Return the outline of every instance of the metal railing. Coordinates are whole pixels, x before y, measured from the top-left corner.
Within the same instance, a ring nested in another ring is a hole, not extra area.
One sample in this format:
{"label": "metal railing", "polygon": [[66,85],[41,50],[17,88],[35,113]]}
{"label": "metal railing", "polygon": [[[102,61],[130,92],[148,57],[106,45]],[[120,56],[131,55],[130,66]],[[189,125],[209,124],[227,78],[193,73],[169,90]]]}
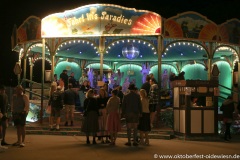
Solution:
{"label": "metal railing", "polygon": [[[49,85],[48,87],[42,84],[43,83],[38,83],[30,80],[28,79],[22,79],[21,83],[24,87],[25,85],[26,87],[26,82],[30,83],[30,85],[29,90],[25,89],[27,88],[25,87],[24,88],[25,91],[30,93],[29,95],[29,99],[32,99],[32,95],[35,95],[41,97],[40,100],[41,98],[40,114],[39,116],[40,120],[40,124],[42,124],[43,120],[43,107],[44,103],[43,101],[44,99],[48,99],[50,97],[44,96],[43,92],[44,94],[43,90],[45,89],[49,89]],[[41,92],[41,94],[36,93],[32,91],[32,85],[34,84],[38,86],[40,86]]]}

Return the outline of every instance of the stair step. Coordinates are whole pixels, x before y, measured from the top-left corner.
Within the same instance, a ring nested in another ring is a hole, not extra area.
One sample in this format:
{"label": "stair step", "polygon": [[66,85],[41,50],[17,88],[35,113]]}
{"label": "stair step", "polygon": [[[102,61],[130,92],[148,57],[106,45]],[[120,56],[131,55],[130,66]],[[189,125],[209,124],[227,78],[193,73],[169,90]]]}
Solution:
{"label": "stair step", "polygon": [[[85,136],[85,133],[81,132],[80,133],[80,129],[77,131],[65,131],[61,129],[59,130],[61,131],[50,131],[49,129],[47,130],[40,130],[34,129],[36,130],[26,130],[26,134],[37,135],[54,135],[71,136]],[[164,139],[169,140],[173,138],[173,135],[169,134],[163,134],[149,133],[149,137],[152,139]],[[118,137],[125,138],[127,138],[127,133],[125,132],[119,132],[118,135]]]}
{"label": "stair step", "polygon": [[[153,129],[149,132],[152,134],[163,134],[172,135],[174,134],[173,130],[165,130]],[[26,131],[30,130],[32,131],[36,130],[49,131],[50,127],[48,126],[40,126],[36,127],[32,126],[26,126]],[[78,131],[78,133],[81,129],[82,128],[78,126],[68,127],[62,127],[60,126],[61,131]],[[126,132],[127,129],[126,128],[122,128],[122,132]]]}

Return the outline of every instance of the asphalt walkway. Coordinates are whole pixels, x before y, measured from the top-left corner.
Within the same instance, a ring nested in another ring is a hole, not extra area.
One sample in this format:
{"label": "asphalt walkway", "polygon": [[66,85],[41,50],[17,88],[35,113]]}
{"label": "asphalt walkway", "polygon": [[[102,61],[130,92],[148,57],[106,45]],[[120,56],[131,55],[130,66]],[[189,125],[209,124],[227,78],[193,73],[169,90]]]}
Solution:
{"label": "asphalt walkway", "polygon": [[[217,141],[189,141],[174,139],[169,140],[157,139],[150,139],[150,146],[139,146],[137,147],[133,146],[129,147],[124,145],[127,140],[126,138],[118,138],[115,146],[111,146],[107,144],[101,144],[98,140],[96,145],[87,145],[84,136],[68,136],[46,135],[26,135],[26,146],[22,148],[13,146],[9,146],[8,150],[0,150],[0,160],[76,160],[85,160],[89,159],[93,160],[97,159],[98,160],[124,160],[128,160],[135,159],[139,160],[158,159],[240,159],[240,135],[234,135],[232,141],[227,143],[221,140]],[[8,143],[12,143],[16,142],[16,130],[14,127],[10,126],[7,131],[7,135],[6,140]],[[159,158],[162,156],[175,156],[172,158]],[[234,158],[230,158],[231,155]]]}

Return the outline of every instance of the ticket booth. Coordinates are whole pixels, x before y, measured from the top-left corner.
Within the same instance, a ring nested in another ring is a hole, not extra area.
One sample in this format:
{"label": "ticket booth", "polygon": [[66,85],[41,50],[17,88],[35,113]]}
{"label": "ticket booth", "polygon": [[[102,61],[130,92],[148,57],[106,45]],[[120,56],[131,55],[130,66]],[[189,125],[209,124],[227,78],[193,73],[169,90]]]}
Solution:
{"label": "ticket booth", "polygon": [[175,135],[179,135],[185,138],[201,137],[206,136],[214,136],[218,134],[218,94],[219,96],[218,81],[216,80],[205,81],[199,80],[175,80],[173,82],[174,104],[173,102],[174,108],[174,129]]}

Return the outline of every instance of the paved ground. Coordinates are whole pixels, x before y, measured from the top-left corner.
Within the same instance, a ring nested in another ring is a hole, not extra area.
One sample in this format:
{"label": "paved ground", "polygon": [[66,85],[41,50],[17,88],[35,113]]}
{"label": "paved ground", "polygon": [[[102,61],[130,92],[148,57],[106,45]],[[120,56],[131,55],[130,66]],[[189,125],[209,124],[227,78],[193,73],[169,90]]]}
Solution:
{"label": "paved ground", "polygon": [[[129,147],[124,145],[126,138],[118,138],[116,146],[111,146],[107,144],[87,145],[85,143],[85,136],[67,136],[33,135],[26,135],[26,146],[22,148],[11,146],[6,150],[0,152],[0,160],[68,160],[81,159],[85,160],[88,159],[95,160],[93,159],[102,160],[111,160],[136,159],[140,160],[157,159],[161,158],[155,158],[156,154],[160,156],[167,155],[174,156],[176,157],[171,159],[215,159],[214,156],[224,156],[228,155],[237,156],[236,154],[238,154],[240,160],[240,136],[235,135],[230,143],[227,143],[221,140],[212,142],[208,141],[189,141],[173,139],[169,140],[155,139],[150,140],[150,146],[141,146],[135,147],[133,146]],[[9,143],[14,143],[16,140],[16,129],[12,126],[8,128],[7,141]],[[187,156],[196,156],[192,158],[184,158]],[[221,157],[217,159],[226,159],[228,157],[222,158]],[[205,158],[201,158],[201,156],[205,156]],[[168,158],[162,158],[163,159],[170,159]],[[183,158],[180,156],[184,156]]]}

